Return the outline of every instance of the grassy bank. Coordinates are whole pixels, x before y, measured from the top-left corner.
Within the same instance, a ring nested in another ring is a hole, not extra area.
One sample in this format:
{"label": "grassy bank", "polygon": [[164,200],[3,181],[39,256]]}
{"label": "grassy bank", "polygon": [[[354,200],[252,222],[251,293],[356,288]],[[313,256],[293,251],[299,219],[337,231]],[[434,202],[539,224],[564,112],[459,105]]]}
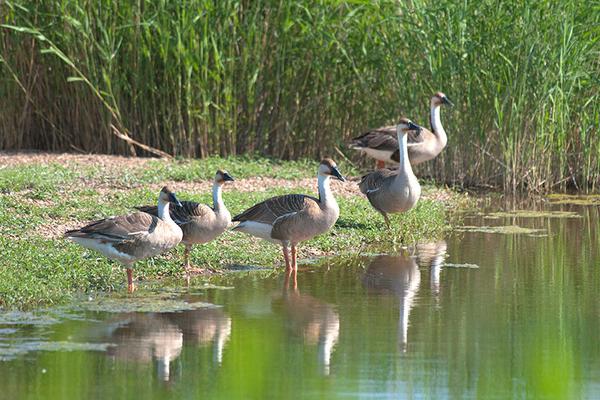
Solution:
{"label": "grassy bank", "polygon": [[[104,156],[76,156],[2,155],[0,166],[0,243],[3,253],[0,263],[0,307],[27,307],[64,301],[76,293],[95,291],[124,290],[125,274],[119,265],[60,237],[65,230],[79,226],[90,220],[131,212],[131,206],[154,203],[161,186],[169,182],[178,192],[178,197],[211,203],[211,178],[218,167],[227,168],[237,181],[225,188],[224,199],[232,214],[242,211],[256,202],[276,194],[296,192],[312,193],[316,190],[315,163],[310,161],[282,162],[265,159],[233,158],[226,159],[212,158],[199,161],[182,160],[174,162]],[[301,260],[317,256],[355,253],[361,250],[376,251],[439,236],[448,228],[447,208],[456,206],[465,200],[464,196],[431,186],[424,186],[424,196],[417,208],[406,214],[393,217],[394,226],[390,233],[385,229],[382,218],[371,209],[366,199],[360,195],[355,182],[333,184],[341,210],[341,217],[332,231],[302,245],[300,251]],[[240,266],[281,267],[280,248],[239,233],[227,232],[217,240],[202,246],[196,246],[192,253],[192,261],[197,266],[223,270]],[[183,249],[179,247],[171,252],[137,264],[136,274],[139,279],[152,281],[167,277],[182,277],[181,257]],[[356,177],[357,171],[341,163],[340,170],[351,177]]]}
{"label": "grassy bank", "polygon": [[467,185],[497,185],[509,190],[553,191],[571,187],[586,190],[600,186],[600,141],[596,140],[600,116],[599,63],[600,10],[593,0],[576,0],[524,2],[520,0],[464,2],[448,0],[382,1],[241,1],[237,0],[137,1],[8,0],[0,5],[0,149],[84,150],[99,153],[126,154],[134,150],[143,155],[146,151],[122,139],[126,137],[172,154],[188,157],[258,153],[285,159],[317,158],[337,147],[348,153],[343,142],[367,129],[393,121],[403,114],[424,125],[428,119],[428,100],[434,91],[443,90],[456,102],[456,109],[444,111],[442,118],[450,138],[448,149],[434,162],[420,168],[422,174]]}

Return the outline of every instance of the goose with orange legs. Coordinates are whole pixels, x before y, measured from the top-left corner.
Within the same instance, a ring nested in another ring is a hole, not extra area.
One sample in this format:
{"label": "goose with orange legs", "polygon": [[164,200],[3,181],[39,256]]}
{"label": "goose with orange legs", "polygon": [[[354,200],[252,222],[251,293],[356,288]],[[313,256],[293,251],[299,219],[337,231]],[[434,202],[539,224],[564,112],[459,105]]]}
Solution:
{"label": "goose with orange legs", "polygon": [[64,236],[82,246],[96,251],[111,259],[121,262],[126,267],[128,282],[128,291],[132,293],[135,289],[133,281],[133,265],[136,261],[157,255],[174,247],[182,240],[183,234],[182,229],[170,218],[169,207],[170,202],[180,205],[174,193],[169,187],[164,186],[159,195],[157,217],[143,212],[138,212],[126,215],[107,218],[93,222],[81,228],[67,231]]}
{"label": "goose with orange legs", "polygon": [[333,160],[326,158],[321,161],[318,171],[318,198],[301,194],[289,194],[270,198],[255,205],[233,218],[232,221],[239,223],[232,229],[281,245],[286,265],[286,270],[297,269],[296,254],[296,248],[299,243],[326,232],[334,225],[339,216],[339,208],[330,187],[330,178],[336,179],[344,182],[345,178],[341,174]]}

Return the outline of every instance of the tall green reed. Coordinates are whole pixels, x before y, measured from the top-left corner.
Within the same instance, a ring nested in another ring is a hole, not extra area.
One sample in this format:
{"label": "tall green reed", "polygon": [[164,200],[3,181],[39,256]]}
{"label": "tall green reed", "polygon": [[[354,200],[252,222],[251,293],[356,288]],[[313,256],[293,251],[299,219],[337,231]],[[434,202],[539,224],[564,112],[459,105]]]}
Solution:
{"label": "tall green reed", "polygon": [[[441,181],[470,185],[502,186],[507,190],[551,191],[571,187],[594,190],[600,183],[599,99],[600,53],[600,6],[590,1],[533,2],[509,1],[454,2],[449,0],[377,1],[257,1],[221,0],[144,1],[22,0],[0,3],[0,149],[80,150],[98,152],[148,154],[132,140],[174,155],[193,157],[255,153],[283,158],[318,157],[340,151],[358,162],[359,158],[343,144],[367,128],[391,122],[404,114],[424,124],[428,117],[428,99],[434,91],[442,90],[458,104],[453,110],[444,110],[442,118],[450,138],[448,147],[440,157],[417,171]],[[131,140],[123,141],[111,126]]]}

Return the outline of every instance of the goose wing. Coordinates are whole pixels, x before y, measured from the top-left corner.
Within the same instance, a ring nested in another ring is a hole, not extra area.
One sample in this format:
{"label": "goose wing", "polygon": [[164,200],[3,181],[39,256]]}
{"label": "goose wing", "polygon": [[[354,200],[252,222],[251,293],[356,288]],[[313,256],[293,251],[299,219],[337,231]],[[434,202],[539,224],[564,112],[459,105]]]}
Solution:
{"label": "goose wing", "polygon": [[353,139],[352,138],[351,146],[358,149],[363,148],[368,148],[386,151],[397,149],[398,145],[396,135],[396,126],[387,126],[371,130]]}
{"label": "goose wing", "polygon": [[[207,205],[189,201],[182,201],[180,206],[170,203],[169,207],[170,215],[174,222],[179,225],[183,225],[189,223],[195,219],[203,219],[210,215],[210,213],[214,213],[214,209]],[[138,210],[158,217],[158,206],[142,206],[140,207],[134,207]]]}
{"label": "goose wing", "polygon": [[388,178],[393,177],[397,174],[397,170],[385,169],[380,169],[367,174],[362,177],[359,183],[359,187],[362,193],[368,195],[380,189],[384,183]]}
{"label": "goose wing", "polygon": [[64,237],[76,237],[92,239],[97,239],[109,242],[122,242],[132,240],[151,233],[155,230],[160,220],[158,217],[142,212],[137,212],[132,214],[107,218],[93,222],[79,229],[67,231]]}
{"label": "goose wing", "polygon": [[276,220],[281,217],[297,213],[312,205],[310,204],[319,201],[311,196],[296,194],[290,194],[288,195],[283,195],[270,198],[253,206],[242,213],[233,217],[232,222],[238,222],[251,221],[273,225]]}
{"label": "goose wing", "polygon": [[173,205],[173,203],[170,207],[170,213],[171,217],[178,225],[182,225],[190,222],[195,219],[204,219],[211,215],[209,214],[214,214],[214,210],[207,205],[189,201],[181,201],[182,206]]}

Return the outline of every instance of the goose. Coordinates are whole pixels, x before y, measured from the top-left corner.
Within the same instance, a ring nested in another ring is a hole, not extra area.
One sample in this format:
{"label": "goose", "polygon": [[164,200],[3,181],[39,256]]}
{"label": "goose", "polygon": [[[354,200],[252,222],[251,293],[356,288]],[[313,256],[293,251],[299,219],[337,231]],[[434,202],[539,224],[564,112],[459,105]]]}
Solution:
{"label": "goose", "polygon": [[126,215],[106,218],[91,223],[81,228],[65,232],[64,236],[82,246],[99,252],[108,258],[121,262],[127,268],[128,290],[131,294],[135,289],[133,282],[133,264],[139,260],[157,255],[174,247],[180,242],[183,236],[183,232],[171,218],[169,214],[169,202],[180,205],[174,193],[169,187],[165,186],[160,192],[158,200],[158,217],[142,212],[138,212]]}
{"label": "goose", "polygon": [[[420,136],[416,136],[410,135],[408,139],[408,154],[410,163],[414,166],[434,158],[443,150],[447,143],[447,136],[440,118],[440,107],[443,105],[453,106],[453,104],[443,92],[437,92],[432,97],[430,103],[430,117],[431,131],[424,128]],[[383,168],[386,162],[393,165],[399,164],[399,154],[397,140],[395,136],[396,126],[387,126],[371,130],[358,137],[354,138],[350,144],[350,148],[361,151],[373,158],[377,160],[377,168]]]}
{"label": "goose", "polygon": [[[213,208],[207,205],[189,201],[182,201],[180,204],[170,208],[170,216],[181,229],[183,232],[183,238],[181,242],[185,245],[184,256],[184,263],[188,279],[191,267],[189,257],[193,244],[199,244],[206,243],[213,240],[224,232],[228,227],[231,221],[231,216],[223,201],[222,194],[222,188],[225,183],[235,180],[226,170],[218,170],[215,175],[212,191],[213,199]],[[141,211],[156,216],[158,215],[158,207],[154,206],[143,206],[135,208]]]}
{"label": "goose", "polygon": [[395,213],[404,212],[415,206],[420,196],[421,190],[419,183],[412,170],[411,164],[408,160],[407,147],[407,141],[408,131],[415,131],[418,137],[421,127],[415,124],[407,118],[402,118],[396,128],[400,154],[400,162],[397,170],[381,169],[372,172],[363,176],[359,184],[360,191],[366,195],[369,201],[374,208],[383,215],[388,229],[391,225],[387,213]]}
{"label": "goose", "polygon": [[[345,179],[341,174],[333,160],[326,158],[321,161],[318,170],[318,199],[307,195],[297,194],[282,195],[270,198],[253,206],[233,218],[233,222],[240,223],[232,229],[278,244],[281,244],[286,265],[286,270],[297,269],[296,258],[296,246],[299,242],[310,239],[329,230],[335,223],[339,216],[339,208],[330,188],[330,178],[335,178],[345,183]],[[291,246],[291,263],[289,252]]]}

